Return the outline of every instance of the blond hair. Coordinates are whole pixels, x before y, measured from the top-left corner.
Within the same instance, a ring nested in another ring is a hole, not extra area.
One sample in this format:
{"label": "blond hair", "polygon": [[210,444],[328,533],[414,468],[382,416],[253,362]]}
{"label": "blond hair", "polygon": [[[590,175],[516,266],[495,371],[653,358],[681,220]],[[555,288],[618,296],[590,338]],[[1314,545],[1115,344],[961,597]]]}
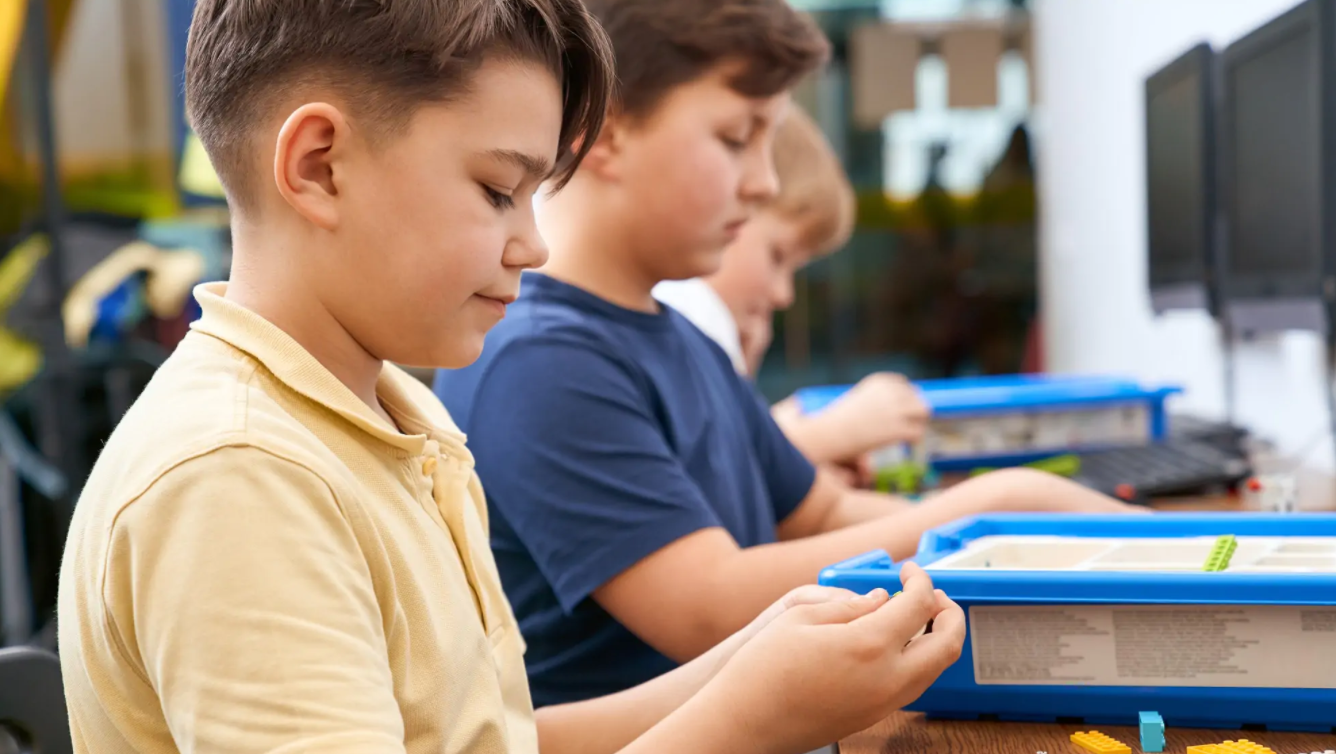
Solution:
{"label": "blond hair", "polygon": [[800,242],[804,249],[815,255],[823,255],[834,251],[845,244],[853,233],[856,211],[856,200],[853,188],[837,156],[818,125],[802,110],[794,108],[777,133],[775,145],[775,164],[780,186],[778,194],[767,209],[800,227]]}

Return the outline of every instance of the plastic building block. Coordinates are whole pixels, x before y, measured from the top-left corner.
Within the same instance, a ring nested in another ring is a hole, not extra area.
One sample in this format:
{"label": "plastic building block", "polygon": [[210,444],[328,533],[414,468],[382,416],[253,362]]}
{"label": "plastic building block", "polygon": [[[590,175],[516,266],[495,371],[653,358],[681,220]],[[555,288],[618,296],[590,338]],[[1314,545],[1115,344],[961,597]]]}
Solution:
{"label": "plastic building block", "polygon": [[1070,740],[1079,747],[1095,754],[1131,754],[1130,747],[1098,731],[1077,732],[1070,736]]}
{"label": "plastic building block", "polygon": [[1203,567],[1204,572],[1217,572],[1226,570],[1237,547],[1237,541],[1234,535],[1223,535],[1218,537]]}
{"label": "plastic building block", "polygon": [[1271,748],[1244,739],[1237,741],[1226,741],[1220,744],[1210,744],[1187,747],[1187,754],[1277,754]]}
{"label": "plastic building block", "polygon": [[1164,751],[1165,745],[1165,725],[1163,719],[1158,713],[1144,711],[1139,713],[1141,748],[1145,753],[1159,753]]}

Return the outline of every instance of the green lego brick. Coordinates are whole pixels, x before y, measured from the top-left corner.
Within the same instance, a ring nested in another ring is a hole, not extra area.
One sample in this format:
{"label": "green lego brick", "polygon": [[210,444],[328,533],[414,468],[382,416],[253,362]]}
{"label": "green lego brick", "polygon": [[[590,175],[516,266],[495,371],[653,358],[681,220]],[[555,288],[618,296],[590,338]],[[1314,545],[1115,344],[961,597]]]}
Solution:
{"label": "green lego brick", "polygon": [[1218,537],[1203,567],[1204,572],[1217,572],[1226,570],[1237,547],[1237,541],[1235,535],[1223,535]]}

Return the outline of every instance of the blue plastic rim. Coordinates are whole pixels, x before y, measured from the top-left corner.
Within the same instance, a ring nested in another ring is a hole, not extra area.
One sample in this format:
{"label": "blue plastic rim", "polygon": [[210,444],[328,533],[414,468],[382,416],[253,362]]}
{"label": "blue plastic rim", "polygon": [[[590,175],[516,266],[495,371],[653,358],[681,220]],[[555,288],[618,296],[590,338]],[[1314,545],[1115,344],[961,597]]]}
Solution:
{"label": "blue plastic rim", "polygon": [[[935,585],[957,601],[984,604],[1026,603],[1099,604],[1263,604],[1336,605],[1336,574],[1287,574],[1282,580],[1268,574],[1184,572],[1046,571],[989,570],[937,571],[932,574]],[[1241,536],[1336,536],[1336,513],[1265,514],[1239,513],[1181,513],[1149,515],[1016,514],[970,517],[924,533],[912,562],[927,567],[984,536],[1027,535],[1108,538],[1179,538],[1233,534]],[[879,587],[897,586],[900,567],[883,551],[873,551],[828,568],[820,574],[820,583],[865,593]]]}
{"label": "blue plastic rim", "polygon": [[[1125,407],[1143,407],[1149,410],[1150,441],[1161,441],[1168,435],[1167,398],[1182,391],[1176,386],[1146,387],[1131,378],[1104,376],[1057,375],[1022,375],[934,380],[915,382],[935,418],[987,417],[1022,412],[1103,409]],[[975,468],[1019,465],[1063,453],[1099,450],[1095,445],[1076,448],[1060,448],[995,455],[944,456],[931,459],[932,465],[940,471],[970,470]],[[851,385],[813,387],[798,391],[795,395],[805,413],[819,412],[844,395]]]}
{"label": "blue plastic rim", "polygon": [[[1182,391],[1178,386],[1147,388],[1131,378],[1112,376],[1019,374],[1015,375],[927,380],[914,383],[936,415],[943,416],[991,413],[1029,408],[1061,406],[1079,406],[1102,403],[1143,401],[1149,398],[1162,398]],[[852,385],[811,386],[794,393],[803,411],[811,413],[824,409],[851,389]]]}
{"label": "blue plastic rim", "polygon": [[[974,680],[972,644],[968,635],[962,655],[910,709],[941,718],[1029,721],[1080,720],[1082,725],[1139,725],[1141,710],[1156,710],[1168,726],[1234,728],[1258,725],[1269,729],[1336,732],[1336,689],[978,685]],[[973,605],[1034,605],[1041,604],[1336,605],[1336,574],[1296,574],[1276,575],[1190,572],[1177,573],[964,570],[931,572],[935,584],[968,611]],[[1140,516],[1013,514],[983,516],[963,520],[925,533],[913,561],[926,567],[982,537],[1000,535],[1048,535],[1109,538],[1175,538],[1234,534],[1240,536],[1336,536],[1336,514],[1181,513]],[[881,551],[873,551],[823,570],[819,583],[865,593],[877,587],[898,590],[900,566]]]}

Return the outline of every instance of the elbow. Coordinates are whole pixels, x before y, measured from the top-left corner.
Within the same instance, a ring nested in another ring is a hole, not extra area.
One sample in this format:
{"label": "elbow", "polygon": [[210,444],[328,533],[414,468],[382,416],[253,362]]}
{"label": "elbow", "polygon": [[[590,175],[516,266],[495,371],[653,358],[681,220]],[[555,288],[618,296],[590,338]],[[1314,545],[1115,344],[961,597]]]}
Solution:
{"label": "elbow", "polygon": [[737,630],[726,610],[711,610],[707,608],[691,610],[689,615],[684,611],[675,611],[676,615],[665,615],[662,625],[668,629],[658,642],[651,642],[657,650],[678,664],[684,664],[697,658],[725,640]]}

